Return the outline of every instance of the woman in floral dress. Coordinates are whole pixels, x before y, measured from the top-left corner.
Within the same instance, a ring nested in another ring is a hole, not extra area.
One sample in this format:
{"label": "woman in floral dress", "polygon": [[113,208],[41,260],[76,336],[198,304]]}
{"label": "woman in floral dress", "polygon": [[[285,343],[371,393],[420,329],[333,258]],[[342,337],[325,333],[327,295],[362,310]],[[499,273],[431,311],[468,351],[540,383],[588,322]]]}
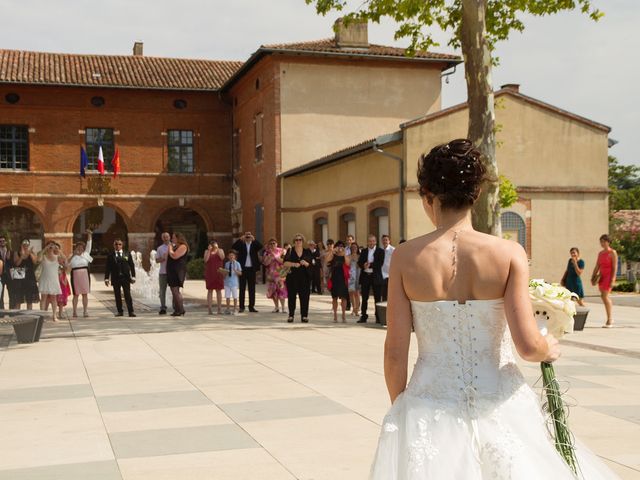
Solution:
{"label": "woman in floral dress", "polygon": [[283,265],[285,250],[278,247],[276,239],[271,238],[268,243],[263,256],[263,262],[267,270],[267,298],[273,299],[274,307],[273,313],[281,312],[285,313],[285,301],[288,297],[287,288],[285,282],[285,269]]}

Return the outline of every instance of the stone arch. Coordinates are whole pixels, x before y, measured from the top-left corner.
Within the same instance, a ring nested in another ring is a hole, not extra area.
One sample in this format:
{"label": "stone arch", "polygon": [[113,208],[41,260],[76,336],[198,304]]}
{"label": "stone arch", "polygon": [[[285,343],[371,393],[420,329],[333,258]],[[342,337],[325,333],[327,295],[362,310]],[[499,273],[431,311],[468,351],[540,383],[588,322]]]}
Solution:
{"label": "stone arch", "polygon": [[163,231],[173,232],[180,231],[185,235],[189,244],[191,255],[197,258],[202,255],[208,244],[208,232],[212,231],[213,229],[208,215],[202,213],[202,209],[194,205],[187,206],[172,206],[162,209],[157,215],[151,231],[155,232],[154,245],[159,245],[161,242],[161,235]]}
{"label": "stone arch", "polygon": [[[72,232],[75,224],[79,216],[85,211],[97,207],[101,207],[94,200],[91,203],[85,202],[78,205],[73,212],[69,215],[69,219],[65,229],[69,232]],[[132,221],[127,212],[120,207],[116,202],[105,201],[102,206],[113,209],[122,219],[129,233],[131,230]]]}
{"label": "stone arch", "polygon": [[[11,243],[11,248],[15,250],[23,238],[27,238],[32,241],[32,245],[36,252],[40,250],[44,241],[44,236],[46,231],[45,216],[34,206],[26,202],[20,202],[19,206],[8,203],[0,204],[0,233],[7,236]],[[39,240],[40,245],[33,244],[35,240]],[[34,218],[37,220],[35,223]]]}

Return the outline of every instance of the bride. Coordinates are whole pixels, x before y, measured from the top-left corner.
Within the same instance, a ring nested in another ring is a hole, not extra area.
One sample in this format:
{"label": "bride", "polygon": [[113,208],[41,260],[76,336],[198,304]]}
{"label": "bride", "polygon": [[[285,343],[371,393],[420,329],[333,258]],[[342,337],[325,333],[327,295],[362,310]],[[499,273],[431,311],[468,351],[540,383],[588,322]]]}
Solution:
{"label": "bride", "polygon": [[[555,449],[536,395],[527,385],[515,362],[511,347],[512,339],[519,356],[530,362],[553,362],[561,356],[558,341],[550,335],[543,337],[537,330],[528,293],[529,272],[527,255],[519,244],[475,231],[471,221],[471,209],[478,196],[486,174],[478,153],[469,140],[457,140],[435,147],[420,159],[418,178],[424,209],[437,230],[398,246],[391,262],[384,361],[385,378],[392,405],[383,421],[378,447],[371,471],[371,480],[450,479],[576,479]],[[617,478],[592,453],[579,445],[576,452],[580,466],[579,479]],[[412,325],[417,336],[419,356],[407,386],[407,364]]]}

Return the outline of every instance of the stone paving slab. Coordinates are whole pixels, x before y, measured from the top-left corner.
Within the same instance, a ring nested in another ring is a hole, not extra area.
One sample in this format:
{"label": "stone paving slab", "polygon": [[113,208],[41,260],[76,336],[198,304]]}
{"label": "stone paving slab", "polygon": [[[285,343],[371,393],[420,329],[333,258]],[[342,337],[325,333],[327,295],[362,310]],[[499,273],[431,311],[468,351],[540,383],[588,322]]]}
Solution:
{"label": "stone paving slab", "polygon": [[[309,324],[286,324],[284,315],[269,313],[273,306],[265,299],[263,286],[258,288],[257,306],[261,313],[232,316],[206,315],[204,282],[186,282],[187,315],[183,317],[158,316],[156,303],[138,300],[138,318],[114,318],[109,291],[96,282],[90,300],[91,317],[46,324],[40,343],[17,345],[9,329],[0,328],[0,470],[0,479],[196,480],[289,479],[366,479],[376,445],[381,421],[390,405],[384,382],[382,349],[386,330],[371,324],[358,326],[350,315],[347,324],[332,324],[328,296],[312,296]],[[570,420],[573,432],[624,479],[640,479],[640,357],[640,309],[628,306],[615,306],[616,329],[602,329],[604,309],[593,301],[585,330],[567,335],[556,368],[573,402]],[[524,376],[532,386],[539,380],[539,366],[522,362]],[[415,340],[410,349],[410,366],[417,355]]]}

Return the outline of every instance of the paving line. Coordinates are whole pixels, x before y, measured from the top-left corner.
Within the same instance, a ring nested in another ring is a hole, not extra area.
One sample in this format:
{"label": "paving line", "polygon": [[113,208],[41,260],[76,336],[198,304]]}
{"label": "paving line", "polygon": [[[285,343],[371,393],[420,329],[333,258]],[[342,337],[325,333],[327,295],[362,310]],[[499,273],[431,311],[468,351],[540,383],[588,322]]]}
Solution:
{"label": "paving line", "polygon": [[121,479],[124,479],[115,451],[114,447],[101,410],[98,404],[95,391],[89,374],[78,342],[78,338],[75,333],[72,322],[68,318],[67,320],[71,329],[79,356],[82,361],[83,368],[85,372],[86,377],[91,389],[96,407],[99,413],[101,421],[111,449],[113,456],[113,458],[117,466]]}
{"label": "paving line", "polygon": [[563,345],[572,346],[585,349],[627,357],[636,359],[640,359],[640,352],[635,351],[631,350],[605,346],[592,344],[570,340],[561,339],[560,342]]}
{"label": "paving line", "polygon": [[[187,381],[194,389],[198,391],[214,405],[234,424],[259,445],[268,455],[294,478],[294,479],[299,480],[299,477],[297,476],[285,465],[276,457],[261,443],[255,438],[241,425],[232,418],[199,388],[185,375],[177,368],[155,348],[143,338],[143,334],[136,334],[140,339],[143,342],[163,360],[168,365]],[[205,335],[207,338],[232,350],[230,347],[222,344],[209,336]],[[240,352],[236,352],[248,358]],[[255,360],[251,359],[256,363]]]}

